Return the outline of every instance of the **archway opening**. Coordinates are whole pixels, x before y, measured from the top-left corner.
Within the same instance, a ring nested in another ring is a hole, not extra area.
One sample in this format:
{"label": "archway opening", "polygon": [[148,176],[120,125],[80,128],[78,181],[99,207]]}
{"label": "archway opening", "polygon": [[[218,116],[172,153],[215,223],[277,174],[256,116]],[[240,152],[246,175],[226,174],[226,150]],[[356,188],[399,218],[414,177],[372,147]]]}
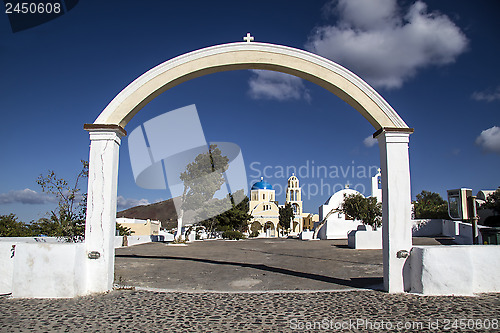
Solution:
{"label": "archway opening", "polygon": [[[305,51],[279,45],[259,43],[230,43],[198,50],[170,60],[145,73],[120,92],[93,123],[84,126],[90,133],[91,142],[86,237],[86,251],[103,253],[102,261],[87,261],[88,292],[97,292],[109,290],[112,284],[114,258],[112,241],[116,211],[118,152],[121,137],[127,134],[123,128],[138,111],[163,92],[179,84],[200,76],[216,72],[241,69],[265,69],[292,74],[321,86],[339,97],[363,115],[377,130],[374,135],[379,141],[382,173],[384,249],[384,283],[387,290],[393,292],[404,291],[405,259],[397,254],[411,249],[410,203],[410,183],[408,153],[408,137],[412,131],[386,101],[372,88],[351,72],[327,59]],[[100,275],[98,281],[93,278]]]}

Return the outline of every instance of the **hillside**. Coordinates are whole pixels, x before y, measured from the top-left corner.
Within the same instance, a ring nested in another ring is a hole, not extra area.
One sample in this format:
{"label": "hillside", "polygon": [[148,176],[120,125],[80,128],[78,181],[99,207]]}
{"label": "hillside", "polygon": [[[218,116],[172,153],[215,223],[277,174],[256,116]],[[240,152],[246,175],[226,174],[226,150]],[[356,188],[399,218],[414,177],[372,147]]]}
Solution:
{"label": "hillside", "polygon": [[161,221],[161,227],[169,230],[177,226],[177,216],[175,207],[174,203],[174,199],[168,199],[168,200],[148,205],[138,206],[134,207],[118,212],[117,213],[117,217],[121,217],[141,219],[146,219],[157,220]]}

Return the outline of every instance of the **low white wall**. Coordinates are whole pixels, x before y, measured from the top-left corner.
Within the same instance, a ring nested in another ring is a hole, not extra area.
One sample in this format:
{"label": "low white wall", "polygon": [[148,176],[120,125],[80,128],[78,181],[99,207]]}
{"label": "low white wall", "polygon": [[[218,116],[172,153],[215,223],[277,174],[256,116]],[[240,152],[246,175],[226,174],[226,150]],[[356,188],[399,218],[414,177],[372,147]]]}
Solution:
{"label": "low white wall", "polygon": [[[462,245],[469,245],[473,244],[472,229],[472,224],[459,221],[436,219],[417,219],[412,221],[413,222],[412,235],[415,237],[431,237],[440,236],[455,237],[455,243]],[[482,244],[482,237],[479,231],[479,244]],[[479,225],[478,229],[484,228],[484,226]]]}
{"label": "low white wall", "polygon": [[[84,243],[68,243],[55,237],[0,237],[0,294],[11,294],[15,298],[69,298],[85,294],[85,270],[87,257]],[[156,241],[172,241],[174,237],[171,233],[151,236],[128,236],[128,246]],[[122,247],[123,236],[115,236],[115,247]]]}
{"label": "low white wall", "polygon": [[26,243],[65,243],[65,241],[63,238],[53,237],[0,237],[0,242],[5,242]]}
{"label": "low white wall", "polygon": [[411,292],[427,295],[471,295],[475,293],[492,292],[500,292],[500,257],[500,246],[494,245],[476,245],[472,246],[462,245],[446,246],[417,246],[412,248],[410,256],[411,280]]}
{"label": "low white wall", "polygon": [[351,231],[348,235],[348,247],[355,249],[382,249],[382,231],[380,227],[377,231],[365,230],[357,230]]}
{"label": "low white wall", "polygon": [[10,242],[4,239],[0,244],[0,264],[2,268],[2,274],[0,274],[0,294],[7,294],[11,293],[13,297],[20,298],[26,297],[33,298],[68,298],[83,295],[85,291],[85,276],[84,272],[85,266],[85,248],[83,243],[43,243],[20,241],[22,242]]}
{"label": "low white wall", "polygon": [[[174,235],[169,233],[164,233],[166,234],[155,235],[133,236],[135,235],[129,236],[127,236],[127,246],[129,246],[147,243],[152,242],[162,242],[173,241],[174,239]],[[123,247],[123,236],[115,236],[115,242],[114,240],[115,248]]]}
{"label": "low white wall", "polygon": [[299,239],[304,240],[312,240],[314,235],[314,233],[313,231],[309,231],[305,230],[300,233],[299,234]]}
{"label": "low white wall", "polygon": [[445,220],[439,219],[416,219],[412,221],[412,235],[415,237],[426,237],[439,236],[443,235],[443,221]]}
{"label": "low white wall", "polygon": [[455,222],[457,221],[447,220],[442,220],[442,235],[445,236],[454,237],[459,234],[459,224]]}
{"label": "low white wall", "polygon": [[12,291],[12,284],[14,264],[14,255],[15,247],[17,247],[17,242],[0,242],[0,265],[1,269],[0,280],[0,294],[10,294]]}

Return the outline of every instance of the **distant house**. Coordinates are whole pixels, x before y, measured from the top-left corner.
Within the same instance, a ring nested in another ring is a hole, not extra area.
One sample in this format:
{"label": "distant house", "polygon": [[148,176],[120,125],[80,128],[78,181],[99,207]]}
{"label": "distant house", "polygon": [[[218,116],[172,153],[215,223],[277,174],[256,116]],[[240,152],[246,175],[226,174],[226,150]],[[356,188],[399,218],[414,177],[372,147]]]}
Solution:
{"label": "distant house", "polygon": [[130,218],[117,218],[116,221],[119,224],[124,227],[130,228],[134,236],[139,236],[158,235],[160,230],[161,222],[159,221],[149,219],[145,220]]}

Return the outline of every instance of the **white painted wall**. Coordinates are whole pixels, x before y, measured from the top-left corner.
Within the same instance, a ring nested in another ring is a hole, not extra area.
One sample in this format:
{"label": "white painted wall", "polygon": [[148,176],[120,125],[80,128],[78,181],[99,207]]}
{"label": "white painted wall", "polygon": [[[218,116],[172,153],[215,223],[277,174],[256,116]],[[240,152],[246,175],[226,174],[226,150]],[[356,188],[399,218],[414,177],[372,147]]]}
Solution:
{"label": "white painted wall", "polygon": [[[174,240],[174,235],[169,233],[163,233],[159,235],[149,235],[137,236],[131,235],[133,236],[127,236],[128,247],[129,246],[141,244],[152,242],[170,242]],[[115,236],[115,248],[123,247],[123,236]]]}
{"label": "white painted wall", "polygon": [[348,233],[348,247],[355,249],[382,249],[382,231],[380,227],[377,231],[367,230],[363,230],[364,226],[359,230],[354,230]]}
{"label": "white painted wall", "polygon": [[1,269],[0,280],[0,294],[10,294],[12,291],[12,284],[14,265],[14,260],[12,248],[13,246],[17,247],[17,242],[0,242],[0,265]]}
{"label": "white painted wall", "polygon": [[[413,225],[412,230],[413,237],[425,237],[442,236],[455,237],[455,243],[462,245],[473,245],[472,232],[472,225],[468,223],[457,221],[437,219],[416,219],[412,221]],[[482,244],[482,236],[479,232],[479,244]],[[485,226],[478,226],[479,230]]]}
{"label": "white painted wall", "polygon": [[472,246],[460,245],[452,246],[419,246],[413,247],[410,256],[411,280],[411,292],[427,295],[471,295],[475,293],[492,292],[500,292],[500,257],[500,246],[494,245],[476,245]]}
{"label": "white painted wall", "polygon": [[61,238],[55,237],[0,237],[0,242],[29,243],[65,243],[65,240]]}
{"label": "white painted wall", "polygon": [[314,232],[312,231],[305,230],[300,233],[299,234],[299,239],[304,240],[312,240],[314,235]]}
{"label": "white painted wall", "polygon": [[439,236],[443,235],[443,219],[413,219],[412,222],[412,233],[413,237],[430,237]]}
{"label": "white painted wall", "polygon": [[[0,279],[1,293],[12,293],[12,297],[21,298],[25,297],[34,298],[68,298],[85,294],[85,276],[84,272],[85,248],[84,243],[31,243],[2,241],[0,245],[0,265],[2,265],[2,272]],[[15,251],[11,251],[13,245],[15,245]]]}

